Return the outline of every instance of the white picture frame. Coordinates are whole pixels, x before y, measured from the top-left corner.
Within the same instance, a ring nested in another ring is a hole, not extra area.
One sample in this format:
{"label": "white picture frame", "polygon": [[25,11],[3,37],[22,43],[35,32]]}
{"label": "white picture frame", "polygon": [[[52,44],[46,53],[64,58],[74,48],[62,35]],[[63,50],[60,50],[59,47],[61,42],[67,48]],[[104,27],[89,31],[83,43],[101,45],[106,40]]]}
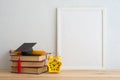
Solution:
{"label": "white picture frame", "polygon": [[[66,60],[64,58],[63,60],[63,65],[62,69],[78,69],[76,70],[81,69],[105,69],[105,35],[106,37],[105,32],[105,30],[106,26],[105,28],[106,24],[106,9],[104,8],[57,8],[57,55],[62,56],[60,57],[64,57],[61,55],[63,54],[62,49],[63,45],[62,47],[63,44],[62,43],[63,39],[62,41],[63,34],[61,33],[63,33],[62,30],[62,25],[64,25],[61,20],[63,20],[62,17],[63,19],[63,14],[64,16],[65,17],[67,13],[68,10],[68,12],[73,11],[71,12],[75,11],[79,10],[77,11],[83,10],[83,13],[85,9],[86,12],[89,11],[87,12],[92,11],[98,11],[99,12],[100,10],[100,16],[102,20],[101,23],[101,29],[102,33],[99,35],[103,36],[101,38],[101,56],[100,61],[101,59],[101,64],[96,67],[97,66],[93,67],[95,66],[90,67],[92,66],[84,66],[78,65],[80,66],[73,64],[73,65],[68,62],[66,61],[69,60],[69,61],[72,59],[69,59],[69,54],[67,58],[67,53],[65,56]],[[69,63],[66,67],[65,64],[65,63]],[[74,60],[75,58],[75,57],[73,54],[74,59],[71,60]],[[65,15],[64,15],[64,11],[65,11]],[[91,16],[89,15],[88,15],[89,17]],[[85,62],[85,61],[86,60],[82,61]]]}

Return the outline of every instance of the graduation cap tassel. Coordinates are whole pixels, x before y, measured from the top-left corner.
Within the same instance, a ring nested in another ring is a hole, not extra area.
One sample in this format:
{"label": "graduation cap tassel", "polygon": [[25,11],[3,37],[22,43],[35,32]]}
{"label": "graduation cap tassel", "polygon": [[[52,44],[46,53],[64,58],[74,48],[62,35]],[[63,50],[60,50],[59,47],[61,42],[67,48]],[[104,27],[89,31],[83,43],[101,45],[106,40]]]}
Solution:
{"label": "graduation cap tassel", "polygon": [[20,75],[21,71],[21,64],[20,55],[18,55],[18,72]]}

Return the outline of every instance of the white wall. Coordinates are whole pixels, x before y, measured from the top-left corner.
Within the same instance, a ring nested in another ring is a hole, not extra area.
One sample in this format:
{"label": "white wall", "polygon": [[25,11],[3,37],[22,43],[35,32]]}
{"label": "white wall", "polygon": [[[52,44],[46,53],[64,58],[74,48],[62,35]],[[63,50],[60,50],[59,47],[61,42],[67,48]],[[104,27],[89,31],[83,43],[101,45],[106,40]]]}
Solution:
{"label": "white wall", "polygon": [[106,7],[107,9],[107,34],[106,41],[107,39],[106,56],[106,69],[120,69],[120,36],[119,38],[120,30],[120,5],[120,0],[0,0],[0,68],[2,69],[6,68],[10,68],[10,62],[9,60],[10,58],[8,54],[8,50],[11,49],[15,49],[19,46],[24,42],[35,42],[39,43],[33,48],[36,49],[43,49],[49,52],[56,53],[56,8],[59,7]]}

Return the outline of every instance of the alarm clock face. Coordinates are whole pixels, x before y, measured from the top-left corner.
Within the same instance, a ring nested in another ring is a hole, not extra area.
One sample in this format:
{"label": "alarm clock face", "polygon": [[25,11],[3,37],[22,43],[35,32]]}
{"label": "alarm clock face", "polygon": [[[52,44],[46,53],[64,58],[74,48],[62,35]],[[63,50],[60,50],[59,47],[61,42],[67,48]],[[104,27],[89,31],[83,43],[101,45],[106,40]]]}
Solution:
{"label": "alarm clock face", "polygon": [[55,59],[54,59],[50,62],[49,62],[48,66],[49,64],[49,70],[53,72],[59,72],[60,70],[61,62],[60,62]]}

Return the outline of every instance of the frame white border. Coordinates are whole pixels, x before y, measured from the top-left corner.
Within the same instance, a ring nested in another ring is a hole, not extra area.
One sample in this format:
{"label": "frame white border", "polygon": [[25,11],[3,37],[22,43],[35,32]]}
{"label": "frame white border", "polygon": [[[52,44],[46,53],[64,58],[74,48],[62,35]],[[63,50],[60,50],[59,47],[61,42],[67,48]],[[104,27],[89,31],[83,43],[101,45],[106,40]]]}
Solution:
{"label": "frame white border", "polygon": [[[60,56],[61,56],[61,44],[62,46],[61,41],[61,35],[62,37],[61,32],[61,21],[60,23],[61,19],[61,13],[62,9],[79,9],[92,10],[101,10],[103,16],[102,17],[103,21],[102,19],[102,68],[100,69],[104,70],[105,68],[105,58],[106,48],[105,50],[106,46],[106,42],[105,37],[106,39],[106,33],[105,35],[106,31],[106,8],[95,8],[91,7],[87,8],[86,7],[84,8],[57,8],[57,55]],[[80,69],[76,66],[66,66],[68,67],[63,67],[63,69],[67,69],[71,70],[72,69]],[[94,68],[89,68],[89,67],[86,69],[96,69]]]}

